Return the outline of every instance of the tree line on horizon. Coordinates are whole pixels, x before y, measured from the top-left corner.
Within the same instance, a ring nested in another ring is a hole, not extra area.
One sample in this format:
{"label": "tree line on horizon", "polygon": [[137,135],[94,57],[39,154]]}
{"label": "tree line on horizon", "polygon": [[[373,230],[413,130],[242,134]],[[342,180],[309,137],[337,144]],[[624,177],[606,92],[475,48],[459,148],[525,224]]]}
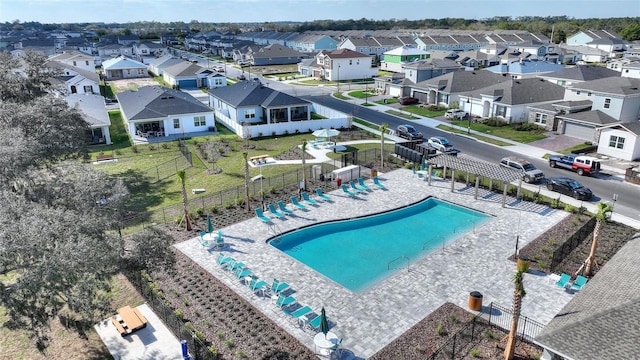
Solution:
{"label": "tree line on horizon", "polygon": [[38,22],[23,22],[17,21],[0,23],[0,30],[16,30],[29,29],[49,31],[63,28],[70,31],[93,30],[100,35],[138,33],[134,30],[145,30],[140,38],[158,38],[163,34],[169,32],[183,37],[186,33],[195,33],[211,31],[229,31],[237,34],[248,28],[257,31],[299,32],[333,30],[338,31],[361,30],[426,29],[439,29],[481,31],[508,30],[521,30],[536,34],[542,34],[550,38],[555,43],[566,42],[567,37],[584,30],[610,30],[617,33],[626,41],[640,40],[640,17],[575,19],[565,16],[553,16],[545,17],[529,16],[517,17],[498,16],[485,19],[448,18],[413,20],[401,19],[375,20],[366,18],[342,20],[318,20],[307,22],[222,23],[197,21],[185,22],[180,21],[165,23],[153,21],[143,21],[124,23],[88,23],[66,24],[42,24]]}

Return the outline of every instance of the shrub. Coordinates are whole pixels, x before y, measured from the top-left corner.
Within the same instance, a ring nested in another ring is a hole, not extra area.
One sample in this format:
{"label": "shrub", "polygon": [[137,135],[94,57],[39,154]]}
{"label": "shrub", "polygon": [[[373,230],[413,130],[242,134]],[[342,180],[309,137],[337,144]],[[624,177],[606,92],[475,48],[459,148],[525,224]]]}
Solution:
{"label": "shrub", "polygon": [[197,209],[196,210],[196,214],[201,217],[204,217],[205,211],[206,210],[202,207],[201,207]]}
{"label": "shrub", "polygon": [[187,321],[189,322],[185,322],[185,324],[184,324],[186,328],[190,330],[191,332],[195,332],[195,329],[191,322]]}
{"label": "shrub", "polygon": [[533,123],[525,122],[523,123],[518,123],[513,125],[513,129],[517,131],[526,131],[534,133],[542,133],[544,132],[544,128]]}
{"label": "shrub", "polygon": [[471,356],[475,358],[480,357],[481,351],[480,349],[474,348],[470,351]]}
{"label": "shrub", "polygon": [[235,344],[234,344],[233,340],[230,339],[225,342],[225,345],[230,349],[234,348]]}
{"label": "shrub", "polygon": [[217,350],[215,346],[216,345],[210,345],[208,348],[209,351],[212,355],[217,357]]}
{"label": "shrub", "polygon": [[205,342],[206,342],[206,337],[204,333],[200,331],[195,331],[194,333],[195,335],[200,341]]}
{"label": "shrub", "polygon": [[215,205],[214,205],[210,207],[210,210],[212,214],[218,214],[220,212],[219,208]]}
{"label": "shrub", "polygon": [[436,327],[436,334],[441,336],[445,334],[444,328],[443,324],[439,323]]}
{"label": "shrub", "polygon": [[174,312],[175,315],[178,319],[183,320],[184,318],[184,312],[180,309],[176,309]]}
{"label": "shrub", "polygon": [[504,120],[497,118],[489,118],[482,120],[482,122],[485,125],[493,127],[499,127],[508,125],[508,123]]}

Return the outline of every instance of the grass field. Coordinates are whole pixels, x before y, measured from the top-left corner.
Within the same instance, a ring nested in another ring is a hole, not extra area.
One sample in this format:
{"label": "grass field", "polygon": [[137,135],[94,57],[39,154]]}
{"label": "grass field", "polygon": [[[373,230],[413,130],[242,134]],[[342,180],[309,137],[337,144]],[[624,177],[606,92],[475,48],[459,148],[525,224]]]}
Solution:
{"label": "grass field", "polygon": [[[512,128],[514,127],[510,125],[495,127],[489,126],[484,124],[472,121],[470,124],[471,129],[480,132],[492,135],[522,143],[528,143],[546,138],[545,134],[538,134],[527,131],[517,131]],[[467,127],[469,124],[468,120],[462,120],[451,123],[462,127]]]}

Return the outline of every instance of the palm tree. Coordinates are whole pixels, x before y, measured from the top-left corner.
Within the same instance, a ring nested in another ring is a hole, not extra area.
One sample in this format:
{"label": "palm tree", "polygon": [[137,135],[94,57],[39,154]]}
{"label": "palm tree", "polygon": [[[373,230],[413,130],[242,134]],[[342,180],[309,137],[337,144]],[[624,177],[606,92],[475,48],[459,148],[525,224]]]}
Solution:
{"label": "palm tree", "polygon": [[382,123],[379,128],[379,129],[381,133],[381,168],[384,168],[384,145],[385,135],[388,129],[389,125],[386,123]]}
{"label": "palm tree", "polygon": [[182,198],[184,210],[184,215],[182,220],[180,224],[184,221],[186,226],[186,231],[191,231],[192,229],[191,221],[188,208],[188,201],[186,189],[186,170],[178,170],[177,175],[178,181],[181,185]]}
{"label": "palm tree", "polygon": [[248,214],[250,210],[249,201],[249,171],[248,158],[248,154],[247,152],[243,152],[245,179],[245,197],[246,211]]}
{"label": "palm tree", "polygon": [[307,186],[305,169],[306,165],[305,156],[307,144],[307,140],[303,138],[301,150],[302,148],[302,171],[303,185],[301,191],[306,191]]}
{"label": "palm tree", "polygon": [[584,269],[583,276],[591,276],[595,264],[597,266],[595,255],[596,250],[600,233],[607,219],[608,213],[612,212],[612,208],[609,204],[600,202],[598,205],[597,212],[595,216],[596,220],[596,223],[593,234],[593,238],[590,251],[588,257],[583,264],[576,273],[577,276]]}
{"label": "palm tree", "polygon": [[529,261],[518,262],[517,272],[513,276],[515,287],[513,298],[513,303],[511,325],[510,331],[509,331],[507,344],[505,348],[504,355],[504,360],[510,360],[514,358],[516,339],[519,318],[521,311],[522,300],[526,294],[523,282],[523,275],[529,270]]}

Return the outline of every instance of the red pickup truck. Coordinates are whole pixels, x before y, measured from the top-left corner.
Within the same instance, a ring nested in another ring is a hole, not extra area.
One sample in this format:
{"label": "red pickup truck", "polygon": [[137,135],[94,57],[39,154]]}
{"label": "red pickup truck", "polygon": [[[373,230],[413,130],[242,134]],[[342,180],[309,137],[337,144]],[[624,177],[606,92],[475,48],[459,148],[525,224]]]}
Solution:
{"label": "red pickup truck", "polygon": [[549,164],[551,168],[560,167],[575,171],[579,175],[596,175],[599,173],[601,165],[599,159],[594,157],[570,154],[571,155],[553,155],[549,157]]}

